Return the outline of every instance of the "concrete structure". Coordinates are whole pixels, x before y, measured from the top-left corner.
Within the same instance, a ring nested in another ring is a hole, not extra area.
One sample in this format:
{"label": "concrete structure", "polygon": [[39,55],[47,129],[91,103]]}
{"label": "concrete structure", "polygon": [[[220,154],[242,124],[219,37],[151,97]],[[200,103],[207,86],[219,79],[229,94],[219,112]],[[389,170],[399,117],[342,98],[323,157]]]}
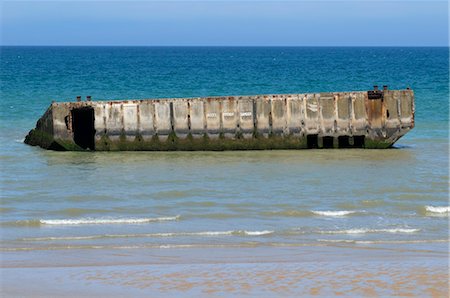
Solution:
{"label": "concrete structure", "polygon": [[25,143],[55,150],[223,150],[266,149],[341,148],[388,148],[414,126],[414,95],[412,90],[387,90],[386,85],[382,91],[375,86],[374,90],[362,92],[338,92],[307,94],[236,96],[196,98],[102,101],[82,101],[59,103],[54,102],[39,120],[36,126],[26,137]]}

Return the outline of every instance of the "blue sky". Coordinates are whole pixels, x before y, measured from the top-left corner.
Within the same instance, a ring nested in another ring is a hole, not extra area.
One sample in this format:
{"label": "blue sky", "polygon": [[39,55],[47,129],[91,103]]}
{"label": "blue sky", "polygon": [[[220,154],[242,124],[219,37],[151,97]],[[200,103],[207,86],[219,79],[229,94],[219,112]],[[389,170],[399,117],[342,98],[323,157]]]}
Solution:
{"label": "blue sky", "polygon": [[1,30],[1,44],[6,45],[146,45],[150,46],[169,45],[255,46],[260,45],[275,46],[279,45],[296,46],[448,46],[448,1],[370,1],[366,0],[360,1],[220,1],[205,1],[2,1],[0,18]]}

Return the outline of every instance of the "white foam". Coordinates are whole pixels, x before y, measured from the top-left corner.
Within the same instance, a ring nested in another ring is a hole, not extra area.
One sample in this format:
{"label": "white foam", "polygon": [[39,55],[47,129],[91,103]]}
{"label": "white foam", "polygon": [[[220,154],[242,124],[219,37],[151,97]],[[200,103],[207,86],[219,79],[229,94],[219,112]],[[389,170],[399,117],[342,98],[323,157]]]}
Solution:
{"label": "white foam", "polygon": [[250,236],[257,236],[266,235],[274,233],[274,231],[266,230],[262,230],[264,231],[243,231],[244,234]]}
{"label": "white foam", "polygon": [[153,222],[166,221],[170,221],[179,220],[179,215],[174,217],[170,217],[148,218],[91,218],[69,219],[51,219],[45,220],[43,219],[39,220],[40,224],[49,225],[68,225],[99,224],[137,224]]}
{"label": "white foam", "polygon": [[349,211],[345,210],[341,211],[318,211],[312,210],[311,212],[317,215],[325,216],[329,216],[338,217],[344,216],[356,213],[358,211]]}
{"label": "white foam", "polygon": [[198,236],[212,237],[217,236],[240,236],[244,235],[249,236],[260,236],[270,234],[275,232],[267,230],[261,231],[251,231],[237,230],[235,231],[232,230],[228,231],[215,231],[193,232],[178,232],[156,233],[132,234],[105,234],[101,235],[79,236],[72,236],[50,237],[23,238],[22,237],[21,241],[57,241],[84,240],[89,240],[107,238],[141,238],[148,237],[146,238],[159,237],[169,237]]}
{"label": "white foam", "polygon": [[206,236],[225,236],[232,235],[233,233],[233,231],[205,231],[207,232],[202,232],[192,233],[193,235]]}
{"label": "white foam", "polygon": [[429,212],[441,214],[448,213],[450,213],[450,206],[438,206],[440,207],[432,206],[425,206],[426,211]]}
{"label": "white foam", "polygon": [[50,241],[69,240],[84,240],[101,238],[101,236],[64,236],[60,237],[43,237],[27,238],[23,238],[19,240],[26,241]]}
{"label": "white foam", "polygon": [[234,231],[230,230],[231,231],[213,231],[195,232],[161,233],[149,234],[145,234],[146,236],[151,237],[166,237],[189,236],[228,236],[237,235],[256,236],[260,236],[270,234],[275,232],[273,231],[266,230],[260,231],[254,231],[238,230]]}
{"label": "white foam", "polygon": [[420,231],[420,229],[406,228],[395,228],[391,229],[383,229],[379,230],[380,232],[393,233],[415,233],[419,231]]}
{"label": "white foam", "polygon": [[190,244],[176,244],[170,245],[172,244],[165,244],[167,245],[163,245],[157,246],[161,249],[165,249],[178,248],[192,248],[197,246],[198,245]]}
{"label": "white foam", "polygon": [[325,231],[321,231],[318,233],[323,234],[355,234],[376,233],[414,233],[420,231],[419,229],[403,228],[393,228],[391,229],[353,229],[343,230]]}
{"label": "white foam", "polygon": [[164,233],[144,234],[141,236],[152,237],[168,237],[189,236],[227,236],[232,235],[234,231],[206,231],[204,232],[192,232]]}

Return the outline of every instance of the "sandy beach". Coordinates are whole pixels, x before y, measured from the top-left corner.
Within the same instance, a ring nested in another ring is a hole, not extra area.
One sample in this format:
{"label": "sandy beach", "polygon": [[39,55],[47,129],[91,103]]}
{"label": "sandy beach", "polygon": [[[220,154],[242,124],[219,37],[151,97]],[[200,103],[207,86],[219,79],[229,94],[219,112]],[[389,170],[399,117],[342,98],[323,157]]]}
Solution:
{"label": "sandy beach", "polygon": [[448,243],[441,243],[432,250],[421,244],[371,247],[340,245],[278,247],[274,248],[262,247],[219,248],[207,249],[186,248],[137,250],[83,251],[51,251],[34,252],[25,260],[15,259],[14,254],[3,254],[9,261],[3,261],[2,276],[3,297],[85,297],[89,296],[106,297],[178,297],[182,295],[189,297],[220,297],[229,296],[270,297],[281,296],[285,297],[374,296],[384,296],[447,297],[449,293],[448,252]]}

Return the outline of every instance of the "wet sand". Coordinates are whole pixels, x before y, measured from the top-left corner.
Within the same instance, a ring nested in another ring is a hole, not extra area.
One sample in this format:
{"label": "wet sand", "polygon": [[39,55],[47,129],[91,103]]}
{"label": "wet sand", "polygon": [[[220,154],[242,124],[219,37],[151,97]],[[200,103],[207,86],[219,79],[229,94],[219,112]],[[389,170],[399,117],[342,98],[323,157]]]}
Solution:
{"label": "wet sand", "polygon": [[307,296],[325,297],[334,296],[384,296],[449,297],[448,243],[440,243],[431,250],[425,245],[365,246],[348,246],[340,245],[281,247],[229,247],[209,249],[201,248],[111,250],[106,252],[101,250],[18,252],[3,254],[1,277],[3,297],[77,297],[81,296],[114,297],[132,296],[137,297],[177,297],[181,296],[196,297],[250,296],[269,297],[282,296],[286,297]]}

